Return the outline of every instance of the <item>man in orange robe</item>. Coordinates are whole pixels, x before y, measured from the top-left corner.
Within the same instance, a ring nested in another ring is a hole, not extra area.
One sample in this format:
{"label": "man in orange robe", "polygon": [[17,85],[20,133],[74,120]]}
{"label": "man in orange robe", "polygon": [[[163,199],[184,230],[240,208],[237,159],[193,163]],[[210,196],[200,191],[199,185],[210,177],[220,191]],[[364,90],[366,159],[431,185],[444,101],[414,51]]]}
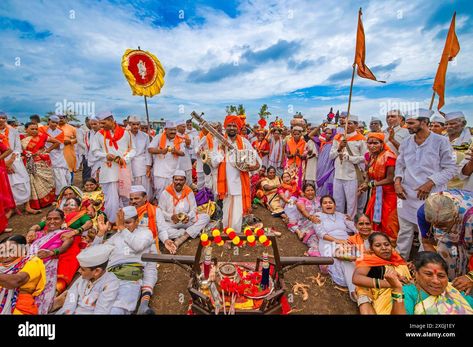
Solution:
{"label": "man in orange robe", "polygon": [[77,143],[77,139],[76,128],[68,124],[67,123],[67,115],[59,115],[59,129],[63,131],[65,137],[64,144],[64,156],[66,160],[69,170],[73,176],[74,171],[75,173],[76,163],[76,159],[75,144]]}

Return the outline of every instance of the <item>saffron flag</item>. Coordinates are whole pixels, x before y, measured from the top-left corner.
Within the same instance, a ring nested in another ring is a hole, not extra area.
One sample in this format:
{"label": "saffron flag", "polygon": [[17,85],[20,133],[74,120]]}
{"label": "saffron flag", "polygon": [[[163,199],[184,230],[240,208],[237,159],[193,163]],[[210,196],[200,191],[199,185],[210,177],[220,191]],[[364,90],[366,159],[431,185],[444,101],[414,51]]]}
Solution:
{"label": "saffron flag", "polygon": [[132,90],[133,95],[137,95],[151,97],[159,93],[164,83],[164,78],[165,72],[159,60],[151,53],[146,51],[127,49],[122,58],[122,70]]}
{"label": "saffron flag", "polygon": [[357,34],[356,42],[355,63],[357,66],[357,73],[360,77],[373,80],[378,82],[385,83],[385,81],[378,81],[374,75],[371,71],[365,64],[365,59],[366,55],[365,48],[365,37],[363,25],[361,17],[362,13],[361,7],[359,11]]}
{"label": "saffron flag", "polygon": [[459,53],[460,47],[458,39],[455,32],[455,25],[456,11],[453,15],[446,41],[442,55],[435,78],[433,86],[433,90],[438,94],[439,98],[437,109],[440,110],[444,105],[445,87],[446,73],[449,60],[450,61]]}

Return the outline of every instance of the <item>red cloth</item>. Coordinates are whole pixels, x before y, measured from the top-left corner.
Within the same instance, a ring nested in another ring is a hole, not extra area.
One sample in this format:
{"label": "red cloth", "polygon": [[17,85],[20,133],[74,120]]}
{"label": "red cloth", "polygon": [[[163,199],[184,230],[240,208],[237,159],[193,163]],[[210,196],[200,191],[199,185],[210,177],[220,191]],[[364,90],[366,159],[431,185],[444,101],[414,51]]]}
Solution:
{"label": "red cloth", "polygon": [[125,132],[125,130],[121,127],[117,125],[115,127],[113,136],[112,136],[110,131],[108,130],[101,129],[99,132],[103,135],[105,140],[109,140],[109,146],[113,146],[116,149],[118,149],[118,143],[117,143],[123,136]]}
{"label": "red cloth", "polygon": [[[2,233],[8,225],[8,221],[5,215],[10,209],[14,209],[16,206],[11,188],[8,177],[6,165],[4,160],[0,160],[0,233]],[[2,154],[8,150],[9,148],[0,142],[0,154]]]}

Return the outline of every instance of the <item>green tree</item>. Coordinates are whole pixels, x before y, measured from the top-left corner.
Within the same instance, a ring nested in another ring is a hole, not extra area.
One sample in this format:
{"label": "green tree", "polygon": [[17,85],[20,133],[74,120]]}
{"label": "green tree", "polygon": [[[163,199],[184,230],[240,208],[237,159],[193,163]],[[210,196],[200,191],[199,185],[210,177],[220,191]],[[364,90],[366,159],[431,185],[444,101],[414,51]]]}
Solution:
{"label": "green tree", "polygon": [[226,111],[227,115],[232,115],[230,114],[236,115],[237,113],[237,107],[234,105],[230,105],[226,106]]}

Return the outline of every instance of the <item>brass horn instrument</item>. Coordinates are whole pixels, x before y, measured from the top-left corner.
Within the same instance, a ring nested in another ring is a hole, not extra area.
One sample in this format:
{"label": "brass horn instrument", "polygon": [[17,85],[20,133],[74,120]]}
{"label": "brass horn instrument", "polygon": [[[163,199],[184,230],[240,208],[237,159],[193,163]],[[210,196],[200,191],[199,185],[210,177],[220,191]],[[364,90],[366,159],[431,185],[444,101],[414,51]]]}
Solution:
{"label": "brass horn instrument", "polygon": [[229,151],[227,159],[230,158],[234,158],[234,160],[229,160],[230,163],[236,168],[241,171],[250,171],[248,168],[255,165],[257,163],[256,156],[255,152],[251,149],[245,149],[239,150],[226,138],[213,127],[206,121],[202,117],[203,113],[199,116],[194,110],[191,114],[191,117],[195,119],[199,124],[200,127],[204,128],[208,131],[226,147]]}

